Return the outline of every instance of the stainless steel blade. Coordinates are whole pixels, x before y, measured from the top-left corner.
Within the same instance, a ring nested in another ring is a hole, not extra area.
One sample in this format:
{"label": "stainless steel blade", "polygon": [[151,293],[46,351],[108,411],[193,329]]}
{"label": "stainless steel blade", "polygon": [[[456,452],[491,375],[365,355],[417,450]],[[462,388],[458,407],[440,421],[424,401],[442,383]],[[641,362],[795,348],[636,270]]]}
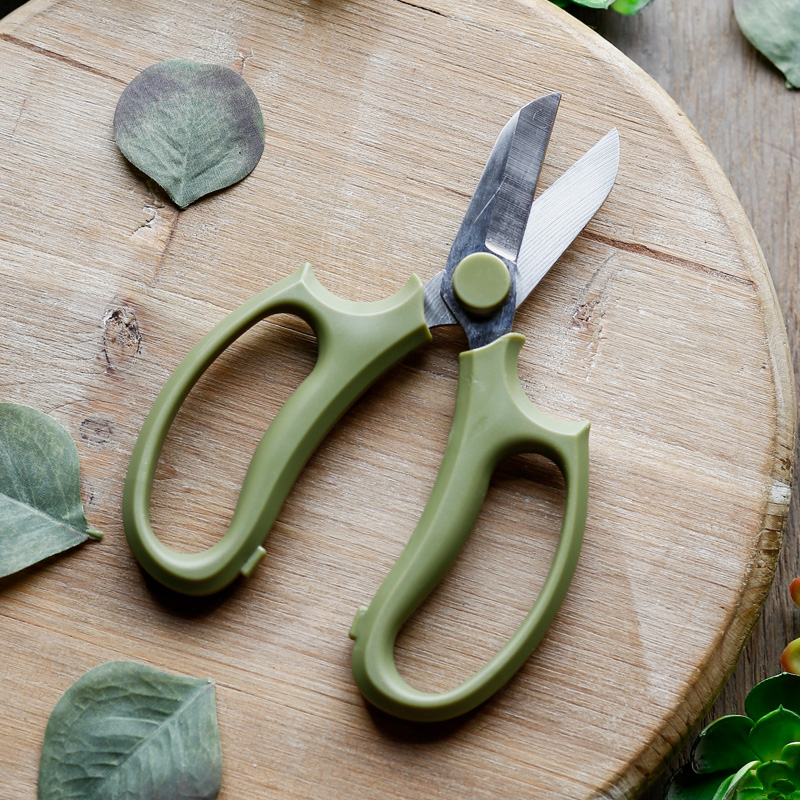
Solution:
{"label": "stainless steel blade", "polygon": [[441,325],[455,325],[459,323],[445,303],[441,295],[441,289],[442,281],[445,276],[445,270],[443,269],[426,282],[424,286],[424,312],[426,324],[430,328]]}
{"label": "stainless steel blade", "polygon": [[515,264],[526,227],[532,201],[561,97],[557,92],[528,104],[519,111],[517,123],[500,185],[497,191],[485,240],[486,249],[506,260]]}
{"label": "stainless steel blade", "polygon": [[[560,96],[557,92],[532,101],[513,115],[502,129],[493,147],[459,229],[451,247],[445,269],[452,271],[463,258],[472,253],[484,250],[487,234],[493,221],[493,214],[520,116],[524,112],[533,116],[539,129],[543,130],[548,121],[551,129]],[[438,273],[425,284],[425,315],[428,326],[457,324],[457,320],[441,298],[440,291],[443,273]],[[549,132],[543,143],[540,132],[536,145],[526,154],[532,171],[536,174],[527,201],[528,205],[534,191],[549,139]],[[528,139],[527,124],[521,132]]]}
{"label": "stainless steel blade", "polygon": [[517,260],[518,267],[516,306],[521,304],[600,208],[612,189],[617,175],[619,163],[619,136],[616,129],[612,129],[543,193],[532,205]]}

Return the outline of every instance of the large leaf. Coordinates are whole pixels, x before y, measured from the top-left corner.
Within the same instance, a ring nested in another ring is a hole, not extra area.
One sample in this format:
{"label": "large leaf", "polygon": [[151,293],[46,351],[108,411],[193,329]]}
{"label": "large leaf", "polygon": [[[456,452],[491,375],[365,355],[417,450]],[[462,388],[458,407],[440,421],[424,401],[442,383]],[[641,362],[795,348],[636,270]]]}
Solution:
{"label": "large leaf", "polygon": [[781,752],[788,743],[800,742],[800,716],[792,711],[779,706],[776,710],[765,715],[755,724],[749,735],[750,745],[761,761],[776,760],[780,758]]}
{"label": "large leaf", "polygon": [[258,102],[252,91],[239,74],[225,67],[178,59],[158,63],[141,72],[124,90],[117,105],[114,120],[114,137],[121,151],[131,163],[162,186],[177,205],[183,208],[206,194],[227,187],[248,175],[258,163],[264,149],[264,123]]}
{"label": "large leaf", "polygon": [[754,723],[749,717],[737,715],[728,715],[716,720],[703,730],[695,743],[692,753],[693,768],[699,773],[711,773],[723,770],[733,773],[757,757],[749,743],[749,735]]}
{"label": "large leaf", "polygon": [[688,763],[674,774],[665,788],[664,800],[713,800],[718,791],[722,787],[727,788],[732,777],[731,773],[723,772],[701,775],[694,772]]}
{"label": "large leaf", "polygon": [[734,8],[736,19],[745,37],[785,75],[789,87],[800,88],[800,0],[734,0]]}
{"label": "large leaf", "polygon": [[212,800],[217,797],[221,786],[222,759],[212,681],[175,676],[134,662],[116,661],[96,667],[77,680],[64,694],[54,708],[46,729],[39,772],[38,800]]}
{"label": "large leaf", "polygon": [[76,546],[90,537],[100,539],[100,533],[87,525],[80,494],[78,452],[75,444],[67,431],[51,417],[35,409],[11,403],[0,403],[0,577],[8,575],[46,558]]}
{"label": "large leaf", "polygon": [[767,678],[755,685],[748,694],[745,701],[745,712],[754,722],[769,713],[776,710],[780,706],[800,714],[800,675],[785,673]]}

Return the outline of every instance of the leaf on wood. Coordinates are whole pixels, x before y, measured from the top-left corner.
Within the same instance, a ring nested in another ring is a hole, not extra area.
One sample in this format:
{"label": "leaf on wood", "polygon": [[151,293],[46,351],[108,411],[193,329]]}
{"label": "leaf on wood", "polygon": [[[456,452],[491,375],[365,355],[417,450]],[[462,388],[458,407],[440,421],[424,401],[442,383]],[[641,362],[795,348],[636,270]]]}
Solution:
{"label": "leaf on wood", "polygon": [[800,89],[800,0],[734,0],[734,12],[740,28],[747,39],[786,76],[787,86]]}
{"label": "leaf on wood", "polygon": [[0,577],[6,576],[51,556],[81,544],[88,538],[100,538],[101,534],[87,525],[80,493],[78,450],[66,429],[48,415],[28,407],[11,403],[0,403]]}
{"label": "leaf on wood", "polygon": [[178,800],[214,800],[221,789],[222,758],[215,706],[214,687],[212,681],[172,675],[135,662],[115,661],[96,667],[77,680],[62,696],[53,710],[46,729],[39,772],[38,800]]}
{"label": "leaf on wood", "polygon": [[264,124],[258,101],[250,88],[238,73],[226,67],[178,59],[161,62],[144,70],[124,90],[118,102],[114,118],[114,137],[123,155],[136,167],[163,187],[177,205],[183,208],[206,194],[228,187],[246,177],[258,163],[264,149]]}

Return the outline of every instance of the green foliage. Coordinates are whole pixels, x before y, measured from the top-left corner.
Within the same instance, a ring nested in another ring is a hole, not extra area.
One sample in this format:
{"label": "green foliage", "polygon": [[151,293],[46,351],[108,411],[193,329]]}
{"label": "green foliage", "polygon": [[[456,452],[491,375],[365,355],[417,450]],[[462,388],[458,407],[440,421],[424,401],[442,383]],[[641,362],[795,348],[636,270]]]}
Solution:
{"label": "green foliage", "polygon": [[586,7],[598,9],[611,9],[623,15],[632,15],[637,13],[649,5],[654,0],[550,0],[563,8],[568,6],[572,3]]}
{"label": "green foliage", "polygon": [[187,60],[170,60],[153,65],[138,75],[122,93],[114,116],[114,134],[118,147],[130,162],[164,188],[181,209],[203,196],[236,183],[252,172],[264,151],[264,126],[261,111],[255,95],[239,74],[226,67],[202,64]]}
{"label": "green foliage", "polygon": [[178,800],[214,800],[221,789],[222,760],[212,681],[175,676],[134,662],[118,661],[98,666],[79,678],[63,695],[54,708],[46,729],[39,771],[38,800]]}
{"label": "green foliage", "polygon": [[81,544],[88,538],[100,538],[101,534],[88,526],[84,513],[80,492],[78,451],[70,435],[60,424],[44,413],[28,407],[11,403],[0,403],[0,577],[6,576],[44,559]]}
{"label": "green foliage", "polygon": [[695,743],[691,762],[672,777],[665,791],[665,800],[800,800],[800,715],[794,712],[800,705],[800,676],[784,673],[761,682],[755,686],[746,699],[747,716],[733,715],[716,720],[703,730]]}
{"label": "green foliage", "polygon": [[637,13],[648,6],[654,0],[615,0],[611,7],[616,12],[626,15],[633,15]]}
{"label": "green foliage", "polygon": [[733,771],[738,770],[742,764],[758,758],[749,741],[749,736],[754,725],[753,720],[746,716],[730,715],[716,720],[703,730],[693,748],[692,763],[694,770],[698,773],[710,773],[722,770]]}
{"label": "green foliage", "polygon": [[734,0],[734,12],[740,28],[747,39],[786,76],[787,86],[800,89],[800,0]]}

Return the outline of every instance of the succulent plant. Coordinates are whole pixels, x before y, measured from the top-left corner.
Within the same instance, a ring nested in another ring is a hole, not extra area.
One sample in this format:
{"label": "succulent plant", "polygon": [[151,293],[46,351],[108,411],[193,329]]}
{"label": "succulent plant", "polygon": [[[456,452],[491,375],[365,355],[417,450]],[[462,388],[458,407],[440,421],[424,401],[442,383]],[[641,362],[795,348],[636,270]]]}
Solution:
{"label": "succulent plant", "polygon": [[654,0],[550,0],[563,8],[568,7],[573,4],[599,9],[606,9],[610,8],[618,13],[626,15],[632,15],[637,13],[650,4]]}
{"label": "succulent plant", "polygon": [[664,800],[800,800],[800,675],[784,673],[762,681],[751,690],[745,701],[746,715],[730,715],[717,719],[703,730],[694,745],[690,762],[673,776],[665,790]]}

